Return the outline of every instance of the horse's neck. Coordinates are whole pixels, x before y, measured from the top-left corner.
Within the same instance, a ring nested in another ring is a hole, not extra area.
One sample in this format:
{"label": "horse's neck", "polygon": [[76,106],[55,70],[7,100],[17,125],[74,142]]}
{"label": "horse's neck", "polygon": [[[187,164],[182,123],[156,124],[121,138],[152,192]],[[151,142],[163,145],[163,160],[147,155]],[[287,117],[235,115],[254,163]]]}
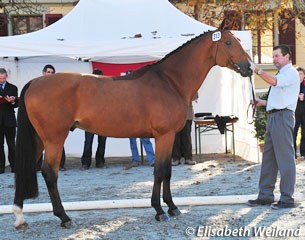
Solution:
{"label": "horse's neck", "polygon": [[187,102],[191,102],[193,97],[196,93],[202,84],[206,77],[209,71],[216,63],[215,57],[216,49],[216,45],[214,46],[212,41],[208,41],[208,36],[204,39],[196,39],[180,49],[172,55],[165,59],[163,68],[164,72],[171,83],[177,90],[180,94]]}

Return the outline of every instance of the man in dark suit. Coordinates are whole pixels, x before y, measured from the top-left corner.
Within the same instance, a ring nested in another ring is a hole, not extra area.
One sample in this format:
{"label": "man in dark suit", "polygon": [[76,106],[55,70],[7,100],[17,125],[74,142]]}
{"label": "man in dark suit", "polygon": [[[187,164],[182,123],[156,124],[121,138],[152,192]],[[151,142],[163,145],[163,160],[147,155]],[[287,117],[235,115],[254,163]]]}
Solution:
{"label": "man in dark suit", "polygon": [[[81,169],[86,170],[90,169],[91,163],[92,151],[92,147],[94,136],[95,134],[85,131],[85,140],[83,153],[81,159],[82,166]],[[106,136],[98,135],[98,146],[97,148],[95,157],[96,161],[96,168],[104,168],[106,167],[105,162],[105,153],[106,141],[107,137]],[[103,75],[103,74],[102,70],[98,69],[94,69],[92,73],[96,75]]]}
{"label": "man in dark suit", "polygon": [[18,100],[17,98],[18,94],[18,90],[16,86],[6,81],[8,76],[7,72],[4,68],[0,68],[0,174],[5,172],[5,164],[4,141],[4,136],[7,143],[8,149],[8,158],[11,168],[11,172],[14,172],[15,147],[16,125],[16,120],[14,108],[18,107]]}

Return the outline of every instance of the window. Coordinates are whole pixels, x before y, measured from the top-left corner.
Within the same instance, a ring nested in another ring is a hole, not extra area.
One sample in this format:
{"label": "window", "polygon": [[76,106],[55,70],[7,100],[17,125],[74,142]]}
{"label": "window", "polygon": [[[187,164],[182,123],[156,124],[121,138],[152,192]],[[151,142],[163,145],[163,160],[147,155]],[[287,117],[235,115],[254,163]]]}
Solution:
{"label": "window", "polygon": [[63,17],[63,15],[61,14],[46,14],[45,17],[45,22],[46,26],[48,26],[54,23]]}
{"label": "window", "polygon": [[[273,38],[274,40],[273,31],[273,12],[247,12],[245,15],[245,30],[251,30],[252,34],[252,45],[253,45],[252,49],[254,62],[261,64],[269,64],[273,62],[272,54],[273,52],[273,44],[274,46]],[[253,16],[259,20],[255,23],[257,24],[253,24]]]}
{"label": "window", "polygon": [[[253,57],[254,61],[259,64],[269,64],[273,63],[272,55],[273,51],[275,34],[278,34],[277,31],[274,31],[273,20],[273,14],[271,11],[267,12],[255,12],[249,11],[245,13],[245,23],[244,21],[245,30],[251,30],[252,34],[252,41],[253,49],[252,47]],[[287,44],[290,48],[292,52],[292,63],[295,64],[295,22],[290,10],[285,10],[280,17],[279,31],[278,39],[279,37],[279,44]],[[234,30],[240,30],[243,23],[240,21],[241,17],[238,12],[231,10],[233,11],[225,11],[225,18],[220,26],[221,29]]]}
{"label": "window", "polygon": [[26,15],[28,16],[13,16],[12,19],[13,31],[13,35],[18,35],[31,32],[36,31],[43,28],[43,20],[42,16],[39,15],[35,16],[30,16]]}
{"label": "window", "polygon": [[[251,30],[252,34],[252,46],[253,44],[252,50],[254,62],[261,64],[262,63],[272,63],[273,61],[272,57],[273,47],[273,33],[272,16],[273,18],[272,12],[265,12],[263,13],[259,12],[255,12],[249,11],[245,13],[245,21],[243,22],[241,21],[242,17],[237,11],[232,10],[230,11],[225,11],[224,15],[225,17],[220,26],[221,29],[228,30],[241,30],[243,23],[245,30]],[[257,18],[259,20],[257,23]]]}

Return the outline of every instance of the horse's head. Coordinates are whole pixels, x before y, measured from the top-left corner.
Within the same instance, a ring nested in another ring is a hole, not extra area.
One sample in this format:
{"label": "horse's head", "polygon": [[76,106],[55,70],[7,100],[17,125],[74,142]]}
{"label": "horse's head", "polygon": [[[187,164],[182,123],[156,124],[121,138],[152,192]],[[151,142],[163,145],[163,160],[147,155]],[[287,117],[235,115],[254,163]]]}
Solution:
{"label": "horse's head", "polygon": [[251,76],[252,72],[250,68],[249,60],[250,58],[241,45],[239,40],[229,31],[216,31],[212,33],[212,40],[217,44],[216,57],[216,64],[223,67],[227,67],[239,73],[244,77]]}

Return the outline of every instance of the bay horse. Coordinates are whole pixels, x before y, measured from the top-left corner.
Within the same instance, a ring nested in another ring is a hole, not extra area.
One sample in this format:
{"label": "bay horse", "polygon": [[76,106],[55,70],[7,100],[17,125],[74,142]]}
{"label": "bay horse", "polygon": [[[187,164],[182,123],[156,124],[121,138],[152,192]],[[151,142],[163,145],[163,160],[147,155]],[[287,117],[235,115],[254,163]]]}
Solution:
{"label": "bay horse", "polygon": [[[173,202],[170,188],[172,147],[176,133],[183,128],[186,120],[188,106],[211,68],[216,65],[233,69],[244,77],[251,75],[249,57],[242,47],[238,39],[229,31],[215,31],[204,33],[181,46],[158,62],[135,71],[126,76],[115,77],[97,76],[89,74],[60,73],[36,78],[27,83],[22,90],[19,103],[15,169],[15,194],[13,210],[16,217],[15,228],[21,228],[27,226],[22,210],[24,199],[38,197],[38,188],[36,172],[36,162],[45,149],[45,159],[42,166],[42,174],[46,183],[52,204],[54,215],[60,218],[62,227],[70,227],[72,221],[66,214],[61,201],[57,185],[58,173],[63,146],[70,129],[79,128],[100,135],[122,138],[135,137],[155,137],[155,152],[154,181],[151,200],[151,204],[156,211],[155,219],[159,221],[167,221],[171,217],[182,214]],[[168,206],[168,215],[163,210],[160,203],[161,182],[163,185],[163,200]]]}

